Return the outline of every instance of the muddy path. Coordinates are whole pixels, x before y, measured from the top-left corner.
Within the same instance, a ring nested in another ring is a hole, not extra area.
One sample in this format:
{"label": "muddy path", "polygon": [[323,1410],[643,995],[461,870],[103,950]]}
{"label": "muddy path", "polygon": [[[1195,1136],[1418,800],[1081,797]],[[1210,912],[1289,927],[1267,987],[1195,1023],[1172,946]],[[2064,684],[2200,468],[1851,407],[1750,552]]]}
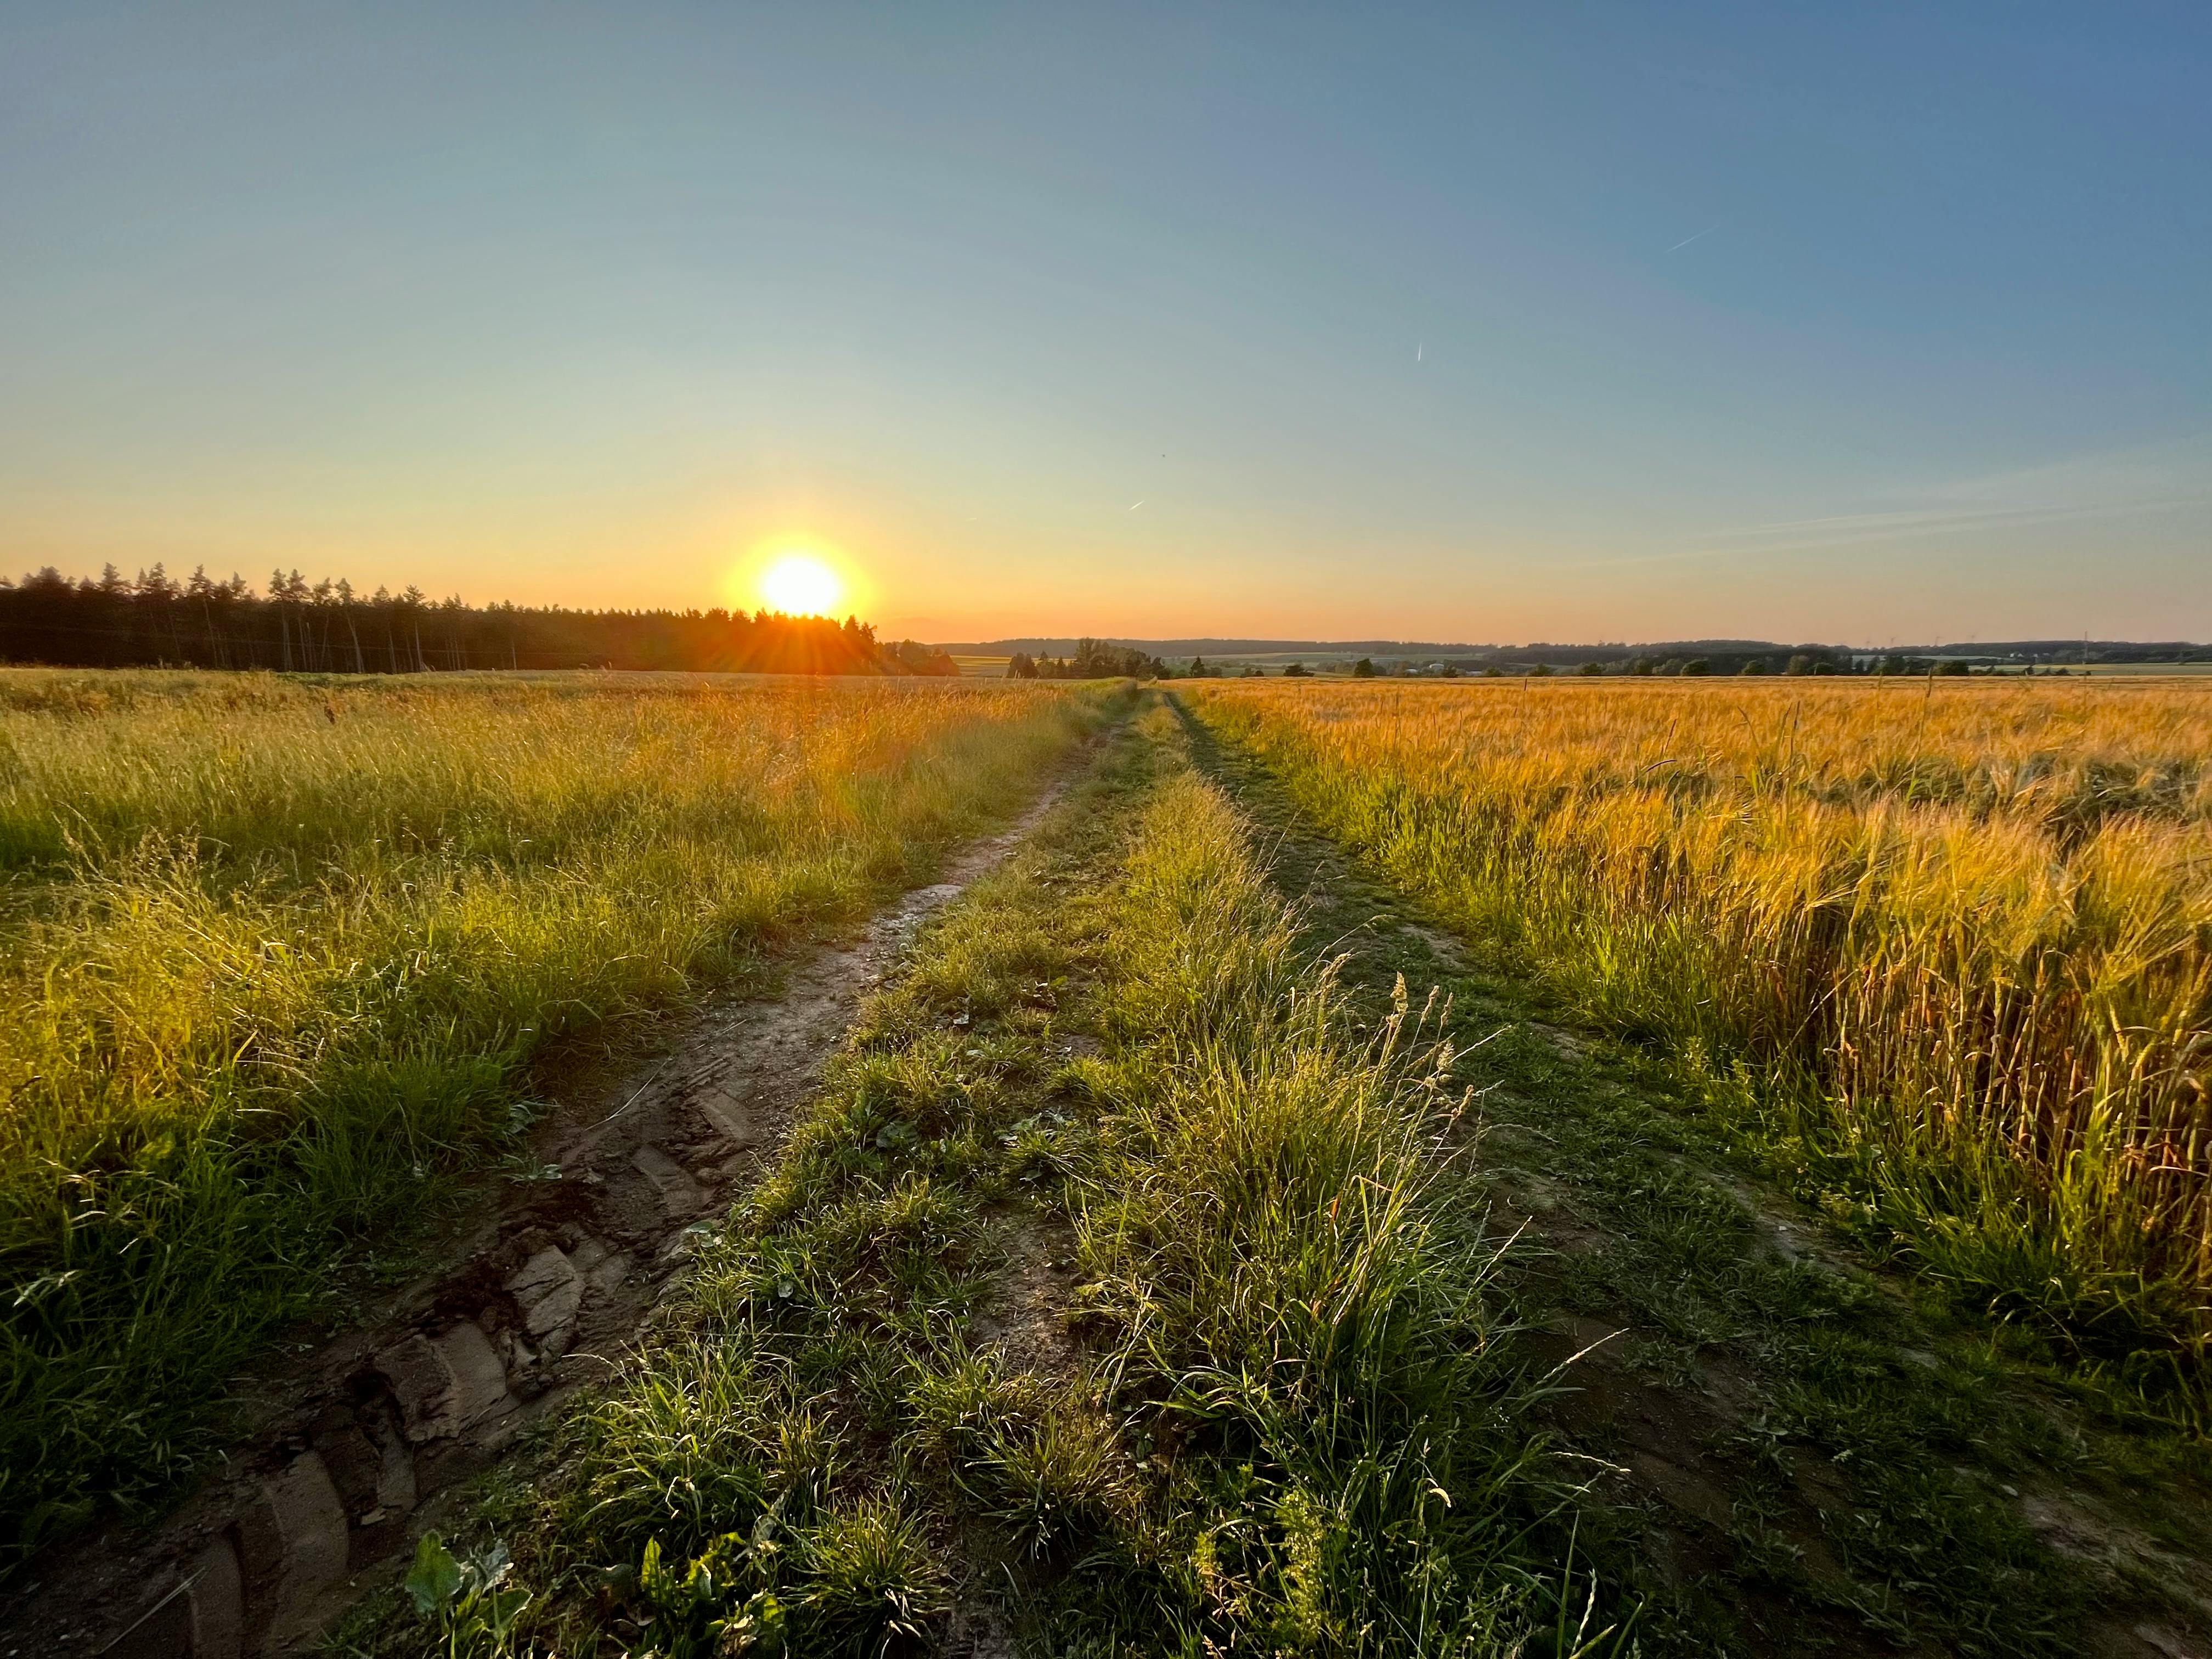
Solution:
{"label": "muddy path", "polygon": [[721,1004],[691,1016],[666,1050],[611,1082],[579,1079],[535,1129],[525,1178],[483,1181],[473,1201],[482,1207],[436,1270],[383,1301],[363,1322],[259,1380],[250,1411],[257,1427],[223,1453],[218,1472],[155,1528],[115,1525],[55,1547],[30,1567],[0,1623],[0,1655],[112,1655],[117,1659],[232,1659],[303,1650],[368,1589],[401,1571],[422,1531],[451,1520],[461,1483],[489,1468],[520,1431],[606,1374],[684,1267],[689,1242],[747,1188],[782,1145],[795,1108],[813,1091],[865,996],[897,962],[922,922],[1012,854],[1097,752],[1097,738],[1071,758],[1010,830],[957,852],[935,884],[908,891],[849,939],[817,946],[792,961],[773,999]]}

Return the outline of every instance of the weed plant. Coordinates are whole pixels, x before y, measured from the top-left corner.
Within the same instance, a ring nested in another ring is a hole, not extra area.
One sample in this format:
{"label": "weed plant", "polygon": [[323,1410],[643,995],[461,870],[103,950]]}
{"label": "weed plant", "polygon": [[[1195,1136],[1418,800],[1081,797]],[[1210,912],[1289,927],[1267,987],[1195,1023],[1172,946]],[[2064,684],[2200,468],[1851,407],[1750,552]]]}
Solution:
{"label": "weed plant", "polygon": [[742,975],[774,943],[860,914],[884,892],[926,873],[939,847],[1001,816],[1104,704],[1103,690],[599,676],[315,680],[269,675],[0,673],[0,1516],[3,1563],[110,1499],[132,1500],[161,1489],[208,1443],[210,1400],[282,1321],[319,1310],[341,1271],[390,1257],[445,1174],[496,1153],[529,1121],[530,1067],[558,1045],[619,1043],[638,1020]]}
{"label": "weed plant", "polygon": [[1129,866],[1116,933],[1126,983],[1108,1018],[1124,1065],[1112,1084],[1096,1176],[1083,1187],[1078,1231],[1090,1313],[1111,1339],[1105,1364],[1117,1401],[1139,1402],[1187,1449],[1164,1494],[1179,1571],[1205,1640],[1240,1651],[1492,1652],[1529,1616],[1525,1582],[1516,1573],[1540,1476],[1540,1443],[1511,1430],[1485,1289],[1496,1251],[1449,1149],[1462,1103],[1447,1084],[1453,1056],[1408,1006],[1402,981],[1378,1032],[1363,1036],[1329,965],[1314,966],[1233,809],[1212,786],[1184,773],[1164,785]]}

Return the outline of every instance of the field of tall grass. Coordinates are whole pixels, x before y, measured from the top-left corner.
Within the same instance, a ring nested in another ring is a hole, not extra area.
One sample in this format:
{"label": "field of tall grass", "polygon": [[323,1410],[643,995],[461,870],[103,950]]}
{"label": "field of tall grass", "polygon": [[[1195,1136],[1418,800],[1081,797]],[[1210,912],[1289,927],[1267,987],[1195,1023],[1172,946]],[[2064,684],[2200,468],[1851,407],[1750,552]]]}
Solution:
{"label": "field of tall grass", "polygon": [[527,1121],[529,1066],[563,1040],[618,1038],[624,1024],[737,977],[766,945],[848,916],[927,871],[937,849],[1011,811],[1054,757],[1103,716],[1109,692],[1000,684],[721,680],[669,676],[462,677],[320,681],[259,675],[0,672],[0,1560],[113,1499],[156,1490],[204,1446],[210,1399],[281,1322],[318,1309],[342,1267],[369,1266],[450,1171],[496,1154]]}
{"label": "field of tall grass", "polygon": [[1306,811],[1505,966],[1532,974],[1583,1018],[1650,1045],[1687,1066],[1800,1187],[1954,1289],[2146,1376],[2202,1360],[2212,1326],[2212,690],[2186,682],[2048,685],[1916,682],[1743,684],[1548,681],[1485,686],[1226,684],[1184,694],[1208,727],[1263,760]]}
{"label": "field of tall grass", "polygon": [[[469,1654],[649,1651],[684,1659],[751,1650],[866,1656],[937,1650],[957,1607],[996,1616],[1028,1651],[1059,1653],[1552,1654],[1589,1659],[1627,1650],[1619,1612],[1572,1562],[1565,1486],[1515,1414],[1522,1391],[1489,1296],[1497,1260],[1469,1169],[1445,1145],[1462,1109],[1434,1020],[1407,1005],[1373,1024],[1309,951],[1244,819],[1189,767],[1174,720],[1155,705],[1014,859],[930,927],[904,975],[872,1000],[772,1170],[695,1255],[654,1342],[561,1429],[544,1462],[485,1516],[514,1549],[486,1546],[519,1631],[501,1635],[459,1597],[434,1611],[440,1636]],[[994,1322],[1014,1261],[1052,1256],[1066,1280],[1022,1336]],[[422,1652],[424,1631],[403,1612],[375,1653]]]}

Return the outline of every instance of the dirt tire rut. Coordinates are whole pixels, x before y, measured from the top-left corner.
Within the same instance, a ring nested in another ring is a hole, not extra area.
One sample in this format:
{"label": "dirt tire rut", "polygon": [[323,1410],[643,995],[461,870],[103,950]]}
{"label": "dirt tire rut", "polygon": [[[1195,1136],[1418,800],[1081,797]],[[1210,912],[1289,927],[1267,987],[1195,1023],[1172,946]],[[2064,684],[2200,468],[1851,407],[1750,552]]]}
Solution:
{"label": "dirt tire rut", "polygon": [[857,941],[817,947],[793,963],[776,999],[716,1006],[697,1016],[668,1053],[612,1088],[561,1104],[532,1137],[541,1179],[483,1186],[483,1216],[441,1270],[407,1288],[374,1318],[286,1368],[258,1408],[259,1428],[223,1455],[222,1471],[153,1528],[111,1526],[56,1547],[33,1565],[0,1626],[0,1654],[78,1654],[125,1659],[241,1659],[308,1646],[368,1587],[400,1570],[418,1536],[451,1507],[454,1487],[491,1465],[518,1432],[610,1370],[682,1268],[696,1230],[750,1186],[781,1145],[793,1115],[844,1039],[863,997],[900,958],[921,922],[1008,857],[1051,808],[1081,764],[1079,757],[1007,832],[963,848],[936,884],[912,890],[872,919]]}

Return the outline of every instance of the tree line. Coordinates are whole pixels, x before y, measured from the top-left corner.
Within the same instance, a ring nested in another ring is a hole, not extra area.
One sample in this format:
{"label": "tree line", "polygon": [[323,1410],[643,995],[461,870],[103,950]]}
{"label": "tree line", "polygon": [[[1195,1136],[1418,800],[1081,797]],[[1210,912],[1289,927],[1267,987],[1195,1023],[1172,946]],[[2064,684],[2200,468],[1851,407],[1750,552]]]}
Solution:
{"label": "tree line", "polygon": [[1033,658],[1024,652],[1016,652],[1009,658],[1006,676],[1016,678],[1085,680],[1127,677],[1146,681],[1167,677],[1170,672],[1162,659],[1132,647],[1120,647],[1087,637],[1079,640],[1076,653],[1072,658]]}
{"label": "tree line", "polygon": [[159,564],[130,580],[109,564],[100,576],[74,582],[49,567],[15,582],[0,577],[0,661],[73,666],[123,667],[165,665],[311,672],[398,673],[477,669],[611,669],[954,676],[959,671],[949,654],[911,641],[878,642],[872,623],[724,610],[585,611],[501,604],[472,607],[456,597],[434,602],[412,586],[395,596],[381,586],[365,597],[343,579],[308,583],[298,571],[274,573],[265,592],[258,592],[239,575],[217,582],[201,570],[179,583]]}

